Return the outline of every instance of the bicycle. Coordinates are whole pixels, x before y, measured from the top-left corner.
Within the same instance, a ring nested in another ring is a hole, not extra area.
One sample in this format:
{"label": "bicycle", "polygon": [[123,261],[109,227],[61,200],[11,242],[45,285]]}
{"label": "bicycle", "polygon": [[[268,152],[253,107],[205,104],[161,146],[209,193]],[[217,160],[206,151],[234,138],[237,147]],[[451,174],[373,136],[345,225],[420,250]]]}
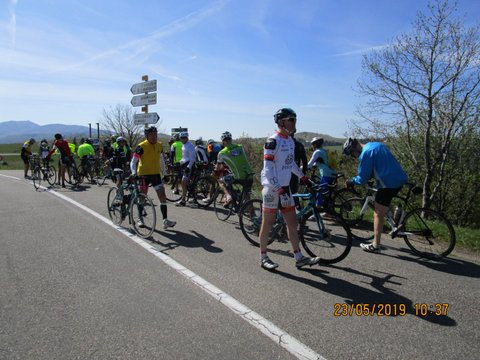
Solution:
{"label": "bicycle", "polygon": [[[229,191],[231,196],[231,201],[229,205],[224,205],[227,199],[227,195],[221,187],[218,187],[214,195],[213,199],[215,215],[220,221],[224,221],[228,220],[233,213],[239,213],[241,208],[244,204],[251,196],[251,189],[247,192],[242,184],[236,183],[232,174],[224,176],[222,180]],[[253,177],[254,173],[250,173],[246,176]]]}
{"label": "bicycle", "polygon": [[[193,199],[197,206],[203,208],[209,206],[215,198],[211,195],[215,193],[217,186],[216,180],[210,175],[201,176],[203,170],[199,169],[195,169],[187,185],[187,195],[186,200]],[[178,202],[182,197],[182,192],[181,183],[182,177],[174,170],[179,168],[173,168],[174,172],[166,175],[163,177],[163,181],[165,188],[166,199],[171,202]]]}
{"label": "bicycle", "polygon": [[143,238],[147,238],[151,236],[155,230],[156,224],[156,215],[155,206],[152,200],[145,194],[141,192],[138,187],[138,179],[135,177],[130,177],[121,184],[120,188],[115,187],[111,187],[107,196],[107,207],[110,218],[115,225],[120,225],[128,217],[130,224],[137,235]]}
{"label": "bicycle", "polygon": [[65,181],[69,184],[75,187],[79,185],[83,182],[83,177],[77,166],[75,161],[73,157],[71,157],[69,164],[65,166],[66,175],[65,177]]}
{"label": "bicycle", "polygon": [[[412,195],[418,195],[422,193],[422,189],[413,183],[407,183],[408,189],[405,196],[397,195],[393,198],[399,200],[395,215],[390,208],[386,214],[384,227],[389,233],[391,238],[402,237],[410,249],[416,254],[426,258],[433,259],[446,256],[451,253],[455,246],[456,238],[453,227],[447,218],[441,213],[433,209],[421,208],[415,208],[408,203]],[[342,204],[340,214],[351,227],[354,237],[365,241],[373,239],[373,219],[375,196],[377,189],[370,182],[365,197],[354,197]]]}
{"label": "bicycle", "polygon": [[47,181],[50,186],[54,186],[56,181],[56,172],[55,168],[51,165],[49,165],[49,161],[45,159],[40,159],[39,155],[30,155],[30,162],[32,170],[32,177],[33,185],[37,191],[40,187],[42,181]]}
{"label": "bicycle", "polygon": [[[320,195],[328,190],[326,185],[310,187],[309,192],[301,194],[293,194],[292,196],[309,201],[297,214],[297,218],[299,223],[299,239],[302,246],[309,255],[313,257],[319,257],[321,263],[330,264],[338,262],[344,259],[350,251],[352,244],[352,235],[349,227],[339,214],[333,211],[333,207],[323,208],[319,205]],[[262,222],[262,207],[263,201],[258,199],[253,199],[246,202],[240,211],[239,217],[240,227],[243,234],[250,243],[255,246],[259,247],[259,233]],[[287,227],[279,210],[276,211],[276,219],[268,238],[268,244],[270,244],[276,239],[280,241],[285,241],[287,237]],[[322,217],[321,213],[321,209],[327,212],[326,216]]]}

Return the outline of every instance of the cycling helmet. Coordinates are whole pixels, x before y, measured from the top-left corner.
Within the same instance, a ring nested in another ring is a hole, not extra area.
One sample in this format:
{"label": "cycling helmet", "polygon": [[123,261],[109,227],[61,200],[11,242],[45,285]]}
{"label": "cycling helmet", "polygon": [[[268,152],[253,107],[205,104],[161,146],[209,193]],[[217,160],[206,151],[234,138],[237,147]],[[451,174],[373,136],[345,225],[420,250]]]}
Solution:
{"label": "cycling helmet", "polygon": [[232,139],[232,134],[230,132],[226,131],[227,132],[222,133],[221,138],[222,141]]}
{"label": "cycling helmet", "polygon": [[343,154],[348,156],[352,154],[352,151],[356,144],[356,141],[358,141],[354,138],[348,138],[344,144],[343,147]]}
{"label": "cycling helmet", "polygon": [[209,145],[214,143],[216,142],[212,139],[209,139],[207,143]]}
{"label": "cycling helmet", "polygon": [[184,131],[179,133],[179,138],[188,138],[189,136],[188,132]]}
{"label": "cycling helmet", "polygon": [[312,145],[315,144],[320,147],[323,145],[324,139],[319,137],[314,137],[310,142]]}
{"label": "cycling helmet", "polygon": [[295,120],[297,116],[296,114],[292,109],[288,108],[281,108],[275,113],[274,118],[275,123],[278,123],[279,120],[287,118],[295,118]]}
{"label": "cycling helmet", "polygon": [[157,133],[157,128],[155,126],[151,126],[147,128],[146,127],[144,131],[145,135],[146,136],[151,133],[153,132]]}
{"label": "cycling helmet", "polygon": [[203,145],[204,143],[202,138],[201,137],[199,138],[195,141],[195,145]]}
{"label": "cycling helmet", "polygon": [[30,138],[29,142],[32,144],[33,144],[37,141],[33,138]]}
{"label": "cycling helmet", "polygon": [[180,139],[179,134],[180,133],[176,133],[173,137],[175,141],[178,141]]}
{"label": "cycling helmet", "polygon": [[42,139],[41,142],[41,144],[48,144],[48,141],[46,139]]}
{"label": "cycling helmet", "polygon": [[126,142],[126,139],[124,137],[120,136],[118,137],[117,137],[116,141],[117,143],[122,141]]}
{"label": "cycling helmet", "polygon": [[62,139],[62,135],[59,133],[58,133],[54,135],[55,139],[58,140]]}
{"label": "cycling helmet", "polygon": [[92,144],[92,142],[93,142],[91,138],[88,138],[84,141],[88,144]]}

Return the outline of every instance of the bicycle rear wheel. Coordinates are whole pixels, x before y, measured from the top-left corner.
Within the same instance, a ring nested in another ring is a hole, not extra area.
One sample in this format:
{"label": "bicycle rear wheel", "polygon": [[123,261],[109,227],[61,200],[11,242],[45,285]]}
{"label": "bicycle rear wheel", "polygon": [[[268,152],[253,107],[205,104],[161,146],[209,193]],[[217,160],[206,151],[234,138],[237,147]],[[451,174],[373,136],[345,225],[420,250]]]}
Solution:
{"label": "bicycle rear wheel", "polygon": [[170,175],[166,175],[163,179],[164,187],[165,189],[166,199],[171,202],[176,202],[180,200],[182,196],[181,179],[179,179],[177,175],[173,174],[168,174]]}
{"label": "bicycle rear wheel", "polygon": [[48,170],[46,173],[46,179],[50,186],[54,186],[56,181],[56,170],[54,166],[50,165],[49,167],[48,165]]}
{"label": "bicycle rear wheel", "polygon": [[124,219],[126,214],[126,205],[124,205],[120,199],[116,199],[118,190],[116,187],[111,187],[108,193],[107,198],[107,207],[110,218],[115,225],[120,225]]}
{"label": "bicycle rear wheel", "polygon": [[365,204],[365,199],[356,197],[344,202],[340,207],[340,215],[345,221],[350,228],[352,235],[356,238],[363,241],[374,239],[373,228],[374,208],[371,204],[367,204],[365,209],[361,212]]}
{"label": "bicycle rear wheel", "polygon": [[35,188],[36,189],[40,188],[43,174],[41,170],[40,166],[36,166],[32,171],[32,178],[33,184]]}
{"label": "bicycle rear wheel", "polygon": [[348,188],[342,188],[333,192],[333,200],[335,208],[336,211],[339,212],[340,206],[348,200],[352,198],[357,198],[359,197],[359,193],[355,190]]}
{"label": "bicycle rear wheel", "polygon": [[399,228],[398,236],[402,236],[410,249],[415,253],[426,258],[433,259],[446,256],[451,253],[454,248],[456,241],[455,232],[451,224],[444,215],[434,210],[423,208],[417,208],[407,213],[402,224]]}
{"label": "bicycle rear wheel", "polygon": [[315,214],[309,210],[300,221],[299,237],[303,247],[307,253],[311,256],[320,258],[321,263],[329,264],[338,262],[344,259],[350,252],[352,244],[352,235],[348,226],[344,220],[337,213],[331,213],[321,218],[319,213]]}
{"label": "bicycle rear wheel", "polygon": [[222,189],[218,188],[214,196],[214,209],[216,217],[221,221],[225,221],[232,215],[233,211],[234,204],[233,202],[227,207],[224,206],[226,199],[226,195]]}
{"label": "bicycle rear wheel", "polygon": [[198,179],[193,185],[193,197],[196,204],[200,207],[206,207],[210,205],[213,201],[217,182],[210,176],[205,176]]}
{"label": "bicycle rear wheel", "polygon": [[143,238],[147,238],[151,236],[155,230],[156,222],[156,214],[155,207],[151,199],[144,194],[140,192],[137,196],[133,196],[130,202],[129,208],[130,210],[130,220],[135,232],[139,236]]}
{"label": "bicycle rear wheel", "polygon": [[[259,239],[259,234],[262,223],[262,200],[256,199],[252,199],[245,202],[241,208],[239,212],[239,224],[242,232],[246,239],[253,245],[259,247],[260,244]],[[274,237],[270,236],[268,240],[268,244],[270,244],[274,241]]]}

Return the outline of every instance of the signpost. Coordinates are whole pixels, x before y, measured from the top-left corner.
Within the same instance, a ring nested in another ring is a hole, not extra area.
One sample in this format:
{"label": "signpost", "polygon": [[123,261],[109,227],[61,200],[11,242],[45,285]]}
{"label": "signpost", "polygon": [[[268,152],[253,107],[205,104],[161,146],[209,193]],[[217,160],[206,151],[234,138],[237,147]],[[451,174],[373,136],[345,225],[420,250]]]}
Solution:
{"label": "signpost", "polygon": [[141,76],[143,81],[144,82],[133,84],[130,90],[133,95],[138,95],[132,97],[131,102],[132,106],[137,107],[142,105],[141,111],[144,113],[134,114],[134,123],[137,125],[144,124],[146,128],[148,124],[157,123],[160,117],[156,112],[152,113],[148,113],[148,106],[153,105],[157,103],[157,94],[154,92],[157,91],[157,80],[148,81],[148,75]]}

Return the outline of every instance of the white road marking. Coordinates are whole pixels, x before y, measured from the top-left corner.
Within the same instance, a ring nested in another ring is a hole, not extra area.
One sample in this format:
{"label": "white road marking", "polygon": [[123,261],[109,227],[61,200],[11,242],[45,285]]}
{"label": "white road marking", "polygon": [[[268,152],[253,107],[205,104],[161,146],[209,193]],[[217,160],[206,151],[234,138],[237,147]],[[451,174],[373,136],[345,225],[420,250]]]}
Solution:
{"label": "white road marking", "polygon": [[[274,324],[223,291],[196,274],[169,256],[161,252],[143,239],[123,228],[112,223],[111,220],[101,215],[89,208],[73,200],[62,194],[47,188],[41,187],[50,193],[80,208],[121,233],[139,245],[195,284],[243,319],[259,330],[269,338],[299,359],[306,360],[314,359],[319,360],[326,360],[326,359],[301,342],[278,327]],[[22,180],[18,178],[1,174],[0,176],[17,180]]]}

